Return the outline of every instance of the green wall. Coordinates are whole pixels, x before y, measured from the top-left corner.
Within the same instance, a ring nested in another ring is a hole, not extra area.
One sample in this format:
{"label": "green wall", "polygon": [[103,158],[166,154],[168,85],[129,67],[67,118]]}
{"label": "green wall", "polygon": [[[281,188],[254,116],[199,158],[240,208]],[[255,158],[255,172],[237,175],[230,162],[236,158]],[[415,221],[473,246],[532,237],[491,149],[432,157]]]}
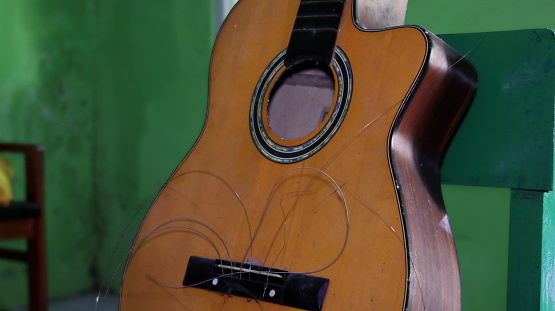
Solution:
{"label": "green wall", "polygon": [[[107,284],[129,245],[149,202],[194,142],[202,127],[206,108],[207,78],[211,45],[214,38],[212,26],[213,3],[206,0],[117,1],[103,0],[0,0],[0,141],[42,143],[46,150],[46,168],[48,265],[50,297],[57,297]],[[445,0],[410,0],[406,23],[419,24],[438,34],[490,31],[554,26],[551,21],[555,11],[555,0],[488,0],[449,1]],[[503,232],[507,231],[509,215],[506,208],[510,195],[509,190],[445,186],[445,195],[460,252],[464,253],[465,245],[481,233],[468,226],[480,210],[489,209],[483,222],[494,221],[488,232],[500,233],[482,245],[483,256],[465,255],[460,269],[498,260],[498,270],[504,270],[507,261],[498,255],[506,251]],[[20,264],[2,261],[0,267],[0,309],[26,303],[24,267]],[[480,307],[499,311],[504,298],[503,273],[497,273],[498,278],[480,286],[494,289],[488,301],[465,302],[465,310],[476,310]],[[464,204],[472,206],[471,212],[464,210]],[[20,248],[22,243],[8,243]],[[496,249],[487,247],[499,243]]]}
{"label": "green wall", "polygon": [[[125,229],[130,220],[164,182],[199,135],[204,120],[210,51],[213,39],[212,3],[206,0],[120,1],[98,0],[0,0],[0,141],[38,143],[45,145],[46,179],[46,204],[49,296],[53,298],[92,289],[110,275],[118,263],[108,263],[115,249],[124,250],[135,229]],[[0,260],[0,310],[16,305],[27,304],[25,265]],[[24,247],[23,241],[2,244],[18,248]],[[123,235],[123,246],[115,247]],[[140,212],[135,219],[142,220]]]}
{"label": "green wall", "polygon": [[[509,263],[508,259],[509,249],[509,228],[510,212],[512,201],[510,189],[468,187],[445,185],[443,189],[447,208],[450,218],[459,257],[463,290],[463,310],[507,310],[507,302]],[[468,0],[464,1],[436,0],[414,0],[409,2],[406,19],[406,23],[420,25],[437,34],[446,34],[500,31],[537,28],[555,28],[555,1],[549,0],[516,1],[512,0]],[[487,87],[487,81],[479,81],[479,87]],[[513,304],[510,309],[519,310]],[[472,51],[459,51],[464,54]]]}
{"label": "green wall", "polygon": [[437,34],[444,34],[497,31],[539,28],[554,28],[555,1],[549,0],[467,0],[463,1],[445,0],[409,0],[406,18],[406,23],[419,25]]}
{"label": "green wall", "polygon": [[163,1],[139,0],[123,2],[105,0],[99,7],[98,39],[100,43],[98,56],[98,85],[97,128],[95,162],[95,172],[99,178],[95,182],[99,215],[98,231],[100,235],[98,256],[104,285],[108,284],[120,259],[124,257],[131,243],[151,200],[191,147],[200,133],[205,118],[207,101],[209,60],[213,39],[212,4],[205,0],[181,0]]}
{"label": "green wall", "polygon": [[[93,85],[95,77],[94,36],[95,29],[93,18],[94,1],[68,1],[0,0],[0,141],[39,143],[45,146],[47,209],[48,229],[47,234],[50,292],[51,296],[60,296],[76,290],[89,289],[93,284],[89,271],[93,263],[94,248],[81,246],[93,244],[94,208],[92,182],[94,178],[92,157],[94,134],[93,116],[96,104]],[[0,308],[23,303],[26,298],[26,274],[23,264],[1,261],[0,266]],[[9,245],[21,248],[24,244],[20,241]]]}

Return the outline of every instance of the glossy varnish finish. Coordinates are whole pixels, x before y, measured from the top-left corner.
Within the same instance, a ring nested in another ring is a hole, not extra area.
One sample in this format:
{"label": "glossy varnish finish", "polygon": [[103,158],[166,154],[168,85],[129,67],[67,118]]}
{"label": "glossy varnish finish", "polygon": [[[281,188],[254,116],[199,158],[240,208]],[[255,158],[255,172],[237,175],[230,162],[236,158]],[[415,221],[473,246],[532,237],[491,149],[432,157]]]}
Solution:
{"label": "glossy varnish finish", "polygon": [[272,59],[287,47],[300,1],[272,1],[241,0],[228,17],[218,37],[211,62],[208,117],[201,138],[167,183],[144,220],[126,269],[121,295],[120,310],[287,310],[282,306],[236,297],[190,288],[173,288],[181,285],[189,256],[199,256],[246,261],[295,272],[308,272],[331,280],[322,310],[444,310],[460,310],[460,291],[456,253],[442,204],[438,179],[440,159],[448,141],[471,96],[474,85],[472,70],[464,71],[468,64],[431,35],[416,26],[369,32],[359,29],[353,22],[351,0],[347,2],[336,42],[350,60],[354,86],[350,106],[343,124],[326,146],[308,159],[292,164],[282,164],[267,160],[253,144],[249,127],[249,113],[253,93],[262,74]]}
{"label": "glossy varnish finish", "polygon": [[431,46],[427,72],[409,104],[399,117],[393,129],[390,149],[392,168],[396,183],[400,185],[399,198],[404,216],[409,259],[409,284],[407,308],[411,310],[460,310],[460,279],[456,251],[447,214],[445,210],[440,187],[440,165],[446,148],[450,140],[473,98],[476,84],[476,74],[472,66],[455,51],[433,35],[429,33]]}

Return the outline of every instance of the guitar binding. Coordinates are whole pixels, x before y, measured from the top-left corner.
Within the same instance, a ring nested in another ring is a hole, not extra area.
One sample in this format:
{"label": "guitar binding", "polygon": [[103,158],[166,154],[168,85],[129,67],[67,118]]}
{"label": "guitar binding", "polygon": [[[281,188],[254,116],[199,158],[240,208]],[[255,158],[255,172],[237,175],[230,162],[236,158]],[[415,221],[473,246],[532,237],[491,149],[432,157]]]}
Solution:
{"label": "guitar binding", "polygon": [[278,74],[285,67],[284,63],[287,49],[278,54],[268,66],[262,75],[256,87],[252,98],[250,112],[250,129],[252,138],[255,145],[264,156],[272,161],[284,164],[291,163],[295,163],[306,159],[313,155],[321,149],[329,142],[340,127],[347,113],[351,100],[353,85],[353,81],[351,67],[347,57],[340,47],[336,47],[335,54],[331,66],[336,75],[337,83],[337,96],[331,116],[322,129],[315,133],[299,144],[293,146],[289,146],[273,140],[268,133],[269,129],[264,125],[263,115],[264,105],[266,104],[271,83],[275,80]]}

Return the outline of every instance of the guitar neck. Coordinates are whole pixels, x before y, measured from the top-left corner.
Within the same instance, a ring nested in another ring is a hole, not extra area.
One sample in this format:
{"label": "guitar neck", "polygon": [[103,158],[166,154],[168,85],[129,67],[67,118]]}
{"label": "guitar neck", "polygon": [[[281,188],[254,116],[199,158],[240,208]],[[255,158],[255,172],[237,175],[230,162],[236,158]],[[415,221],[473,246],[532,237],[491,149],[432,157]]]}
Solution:
{"label": "guitar neck", "polygon": [[[287,68],[304,61],[315,60],[329,64],[333,57],[336,38],[339,25],[345,4],[345,0],[301,0],[285,59],[285,64]],[[355,0],[355,17],[358,25],[365,29],[378,29],[402,25],[404,21],[408,0]]]}
{"label": "guitar neck", "polygon": [[302,0],[300,4],[288,46],[285,62],[287,68],[304,61],[314,60],[323,62],[329,64],[334,54],[336,38],[345,2],[344,0],[330,0],[326,1],[318,0]]}

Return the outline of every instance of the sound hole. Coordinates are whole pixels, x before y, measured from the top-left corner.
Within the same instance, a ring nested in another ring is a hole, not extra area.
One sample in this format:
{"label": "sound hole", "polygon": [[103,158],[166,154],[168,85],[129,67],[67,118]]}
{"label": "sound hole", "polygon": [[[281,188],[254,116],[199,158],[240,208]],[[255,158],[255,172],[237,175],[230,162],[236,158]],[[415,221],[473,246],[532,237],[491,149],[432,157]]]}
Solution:
{"label": "sound hole", "polygon": [[330,68],[326,65],[319,65],[314,62],[304,62],[287,70],[277,81],[270,95],[268,106],[268,116],[269,125],[273,133],[280,138],[286,140],[295,140],[306,136],[315,130],[324,121],[332,106],[334,101],[335,82],[333,74]]}

